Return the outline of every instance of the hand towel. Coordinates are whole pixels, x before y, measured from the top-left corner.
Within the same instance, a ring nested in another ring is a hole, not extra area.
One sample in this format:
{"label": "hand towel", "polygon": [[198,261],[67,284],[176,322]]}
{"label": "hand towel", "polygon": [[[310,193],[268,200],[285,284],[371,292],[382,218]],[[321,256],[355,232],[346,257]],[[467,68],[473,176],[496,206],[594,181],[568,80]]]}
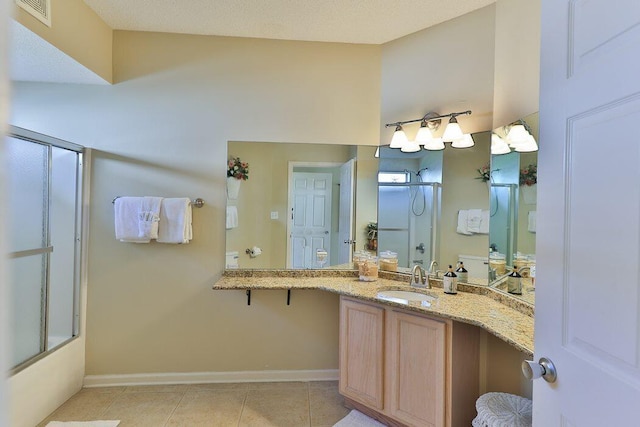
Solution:
{"label": "hand towel", "polygon": [[481,212],[481,209],[469,209],[468,212],[468,217],[467,230],[471,233],[480,233]]}
{"label": "hand towel", "polygon": [[465,235],[469,235],[473,234],[468,230],[468,211],[466,210],[459,210],[458,214],[457,229],[457,233]]}
{"label": "hand towel", "polygon": [[192,214],[191,203],[188,198],[165,198],[162,202],[160,212],[160,217],[158,235],[157,241],[161,243],[170,243],[177,244],[188,243],[192,238]]}
{"label": "hand towel", "polygon": [[147,197],[142,197],[141,209],[139,216],[139,231],[138,238],[142,240],[154,239],[158,239],[158,225],[161,205],[163,198],[159,197]]}
{"label": "hand towel", "polygon": [[238,227],[238,214],[237,207],[235,206],[227,206],[226,213],[226,229],[230,229]]}
{"label": "hand towel", "polygon": [[528,231],[534,233],[536,233],[536,229],[537,223],[536,225],[537,220],[536,215],[537,217],[536,211],[529,211],[528,216]]}
{"label": "hand towel", "polygon": [[482,210],[481,217],[480,225],[479,229],[479,233],[484,234],[489,234],[490,215],[489,210]]}
{"label": "hand towel", "polygon": [[115,229],[116,239],[122,242],[145,243],[149,243],[151,238],[140,238],[139,233],[140,229],[139,220],[142,207],[143,197],[118,197],[114,203]]}

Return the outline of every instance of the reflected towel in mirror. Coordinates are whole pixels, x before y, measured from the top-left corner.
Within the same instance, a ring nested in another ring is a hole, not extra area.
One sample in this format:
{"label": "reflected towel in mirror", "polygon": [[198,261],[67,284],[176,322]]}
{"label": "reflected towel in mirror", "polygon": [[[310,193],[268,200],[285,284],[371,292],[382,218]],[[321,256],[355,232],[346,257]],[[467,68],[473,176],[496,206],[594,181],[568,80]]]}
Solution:
{"label": "reflected towel in mirror", "polygon": [[238,227],[238,214],[237,207],[235,206],[227,206],[226,215],[226,229],[232,229]]}
{"label": "reflected towel in mirror", "polygon": [[528,216],[528,231],[534,233],[536,233],[536,211],[529,211]]}

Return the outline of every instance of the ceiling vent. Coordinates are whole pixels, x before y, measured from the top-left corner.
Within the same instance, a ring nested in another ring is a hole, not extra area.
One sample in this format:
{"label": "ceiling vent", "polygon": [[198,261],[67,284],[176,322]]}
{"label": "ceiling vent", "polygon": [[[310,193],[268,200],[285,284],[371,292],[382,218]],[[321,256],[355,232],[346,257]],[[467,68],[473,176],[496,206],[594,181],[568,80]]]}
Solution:
{"label": "ceiling vent", "polygon": [[15,3],[30,14],[51,28],[51,0],[15,0]]}

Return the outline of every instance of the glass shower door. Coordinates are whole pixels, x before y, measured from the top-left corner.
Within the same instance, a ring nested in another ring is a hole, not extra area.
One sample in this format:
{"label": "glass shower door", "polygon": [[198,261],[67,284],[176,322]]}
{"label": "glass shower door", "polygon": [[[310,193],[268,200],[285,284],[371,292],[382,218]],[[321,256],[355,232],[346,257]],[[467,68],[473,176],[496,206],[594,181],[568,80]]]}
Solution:
{"label": "glass shower door", "polygon": [[6,209],[9,227],[9,293],[10,301],[9,328],[11,340],[10,360],[14,369],[21,369],[54,348],[64,344],[77,335],[78,323],[80,261],[80,241],[82,148],[70,143],[20,129],[6,139],[7,181],[8,203]]}
{"label": "glass shower door", "polygon": [[9,219],[9,255],[11,312],[9,318],[12,341],[10,359],[13,367],[45,350],[45,327],[47,295],[46,286],[48,271],[48,255],[51,250],[48,237],[47,207],[49,195],[49,147],[44,145],[29,143],[13,138],[7,138],[8,189],[9,203],[7,207]]}

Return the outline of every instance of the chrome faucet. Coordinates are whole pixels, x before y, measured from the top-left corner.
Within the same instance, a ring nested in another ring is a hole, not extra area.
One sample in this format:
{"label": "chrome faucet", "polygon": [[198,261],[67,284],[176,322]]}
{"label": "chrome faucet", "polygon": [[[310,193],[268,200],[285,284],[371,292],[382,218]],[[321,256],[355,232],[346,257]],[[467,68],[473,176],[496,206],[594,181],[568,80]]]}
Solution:
{"label": "chrome faucet", "polygon": [[433,277],[437,275],[437,268],[439,265],[437,261],[436,260],[432,260],[430,263],[428,271],[429,276],[431,276]]}
{"label": "chrome faucet", "polygon": [[410,286],[426,288],[431,288],[429,283],[424,269],[420,265],[416,264],[412,269]]}

